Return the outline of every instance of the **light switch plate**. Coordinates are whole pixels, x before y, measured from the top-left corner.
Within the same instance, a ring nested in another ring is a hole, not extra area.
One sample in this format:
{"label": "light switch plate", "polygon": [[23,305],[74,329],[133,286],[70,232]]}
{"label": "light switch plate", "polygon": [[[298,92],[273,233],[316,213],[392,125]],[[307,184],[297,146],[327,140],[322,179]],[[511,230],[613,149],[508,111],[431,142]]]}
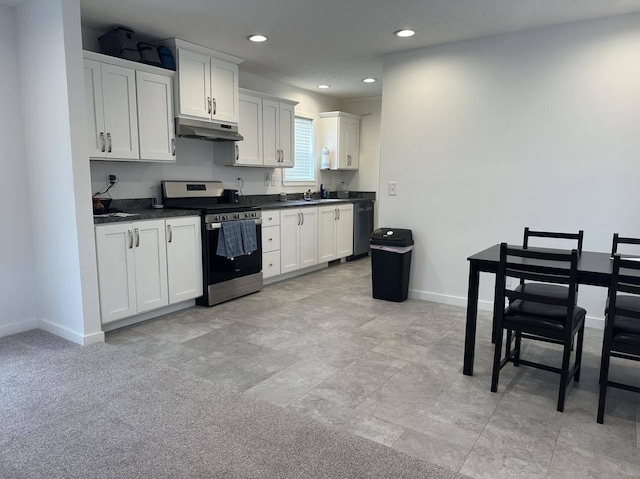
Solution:
{"label": "light switch plate", "polygon": [[389,196],[396,196],[397,194],[397,182],[389,182]]}

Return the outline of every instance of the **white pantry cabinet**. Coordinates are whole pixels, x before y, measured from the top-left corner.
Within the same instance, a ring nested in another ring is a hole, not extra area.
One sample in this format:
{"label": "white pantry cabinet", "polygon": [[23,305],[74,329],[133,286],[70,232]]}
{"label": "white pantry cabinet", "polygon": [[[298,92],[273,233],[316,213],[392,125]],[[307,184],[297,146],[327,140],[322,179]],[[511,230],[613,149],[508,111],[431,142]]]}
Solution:
{"label": "white pantry cabinet", "polygon": [[322,206],[318,208],[318,262],[320,263],[342,258],[353,254],[353,204],[341,204],[333,206]]}
{"label": "white pantry cabinet", "polygon": [[171,39],[161,43],[167,45],[172,51],[177,62],[176,102],[176,111],[178,116],[208,121],[221,121],[227,123],[237,124],[239,114],[238,87],[238,64],[243,61],[238,58],[178,39]]}
{"label": "white pantry cabinet", "polygon": [[202,279],[200,221],[199,217],[185,217],[162,220],[148,220],[112,223],[96,226],[96,245],[101,314],[102,324],[115,321],[182,301],[202,296]]}
{"label": "white pantry cabinet", "polygon": [[169,304],[173,304],[198,297],[203,294],[202,247],[200,217],[166,218],[167,252],[169,299]]}
{"label": "white pantry cabinet", "polygon": [[318,207],[306,207],[304,208],[287,208],[280,211],[280,244],[281,264],[280,273],[283,274],[318,264]]}
{"label": "white pantry cabinet", "polygon": [[359,166],[360,122],[360,117],[358,116],[338,111],[332,112],[324,112],[319,114],[319,142],[320,148],[328,148],[331,156],[330,169],[335,170],[357,170]]}

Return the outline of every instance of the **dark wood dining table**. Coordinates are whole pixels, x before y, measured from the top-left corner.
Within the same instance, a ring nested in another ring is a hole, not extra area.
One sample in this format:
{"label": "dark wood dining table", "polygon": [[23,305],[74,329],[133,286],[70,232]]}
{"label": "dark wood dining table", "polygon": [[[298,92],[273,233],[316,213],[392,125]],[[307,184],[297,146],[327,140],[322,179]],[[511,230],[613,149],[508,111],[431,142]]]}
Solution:
{"label": "dark wood dining table", "polygon": [[[469,257],[469,275],[466,326],[463,371],[465,375],[473,375],[478,301],[480,272],[497,273],[500,256],[500,245],[499,243]],[[582,251],[578,260],[578,283],[583,284],[604,287],[608,287],[611,279],[612,265],[611,253]],[[521,262],[537,267],[541,272],[553,273],[554,268],[553,262],[547,262],[531,259],[526,259]],[[631,270],[621,271],[621,276],[636,284],[640,284],[640,274]],[[554,252],[559,250],[548,248],[535,248],[536,250]]]}

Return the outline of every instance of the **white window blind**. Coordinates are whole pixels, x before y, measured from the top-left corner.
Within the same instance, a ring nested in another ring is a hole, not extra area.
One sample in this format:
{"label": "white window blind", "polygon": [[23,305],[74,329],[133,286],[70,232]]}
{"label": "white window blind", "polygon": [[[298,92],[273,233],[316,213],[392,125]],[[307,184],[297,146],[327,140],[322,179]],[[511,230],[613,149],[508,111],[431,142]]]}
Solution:
{"label": "white window blind", "polygon": [[284,170],[284,180],[292,182],[311,182],[315,181],[314,153],[314,142],[313,121],[310,119],[296,116],[294,130],[294,152],[295,164],[294,168],[288,168]]}

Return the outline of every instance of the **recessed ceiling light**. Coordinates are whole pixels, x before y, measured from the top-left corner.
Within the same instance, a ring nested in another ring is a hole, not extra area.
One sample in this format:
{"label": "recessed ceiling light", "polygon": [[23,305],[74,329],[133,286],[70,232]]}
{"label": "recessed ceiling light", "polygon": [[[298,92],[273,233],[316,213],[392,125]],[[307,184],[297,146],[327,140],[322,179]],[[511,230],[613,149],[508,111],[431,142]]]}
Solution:
{"label": "recessed ceiling light", "polygon": [[394,32],[394,35],[398,37],[404,38],[413,36],[416,32],[414,30],[408,29],[404,29]]}
{"label": "recessed ceiling light", "polygon": [[373,83],[377,81],[375,78],[366,78],[362,80],[364,83]]}
{"label": "recessed ceiling light", "polygon": [[317,86],[317,88],[322,89],[326,89],[330,88],[330,85],[325,84],[321,84]]}
{"label": "recessed ceiling light", "polygon": [[259,34],[255,34],[247,37],[250,41],[258,43],[263,42],[267,41],[267,37],[263,35]]}

